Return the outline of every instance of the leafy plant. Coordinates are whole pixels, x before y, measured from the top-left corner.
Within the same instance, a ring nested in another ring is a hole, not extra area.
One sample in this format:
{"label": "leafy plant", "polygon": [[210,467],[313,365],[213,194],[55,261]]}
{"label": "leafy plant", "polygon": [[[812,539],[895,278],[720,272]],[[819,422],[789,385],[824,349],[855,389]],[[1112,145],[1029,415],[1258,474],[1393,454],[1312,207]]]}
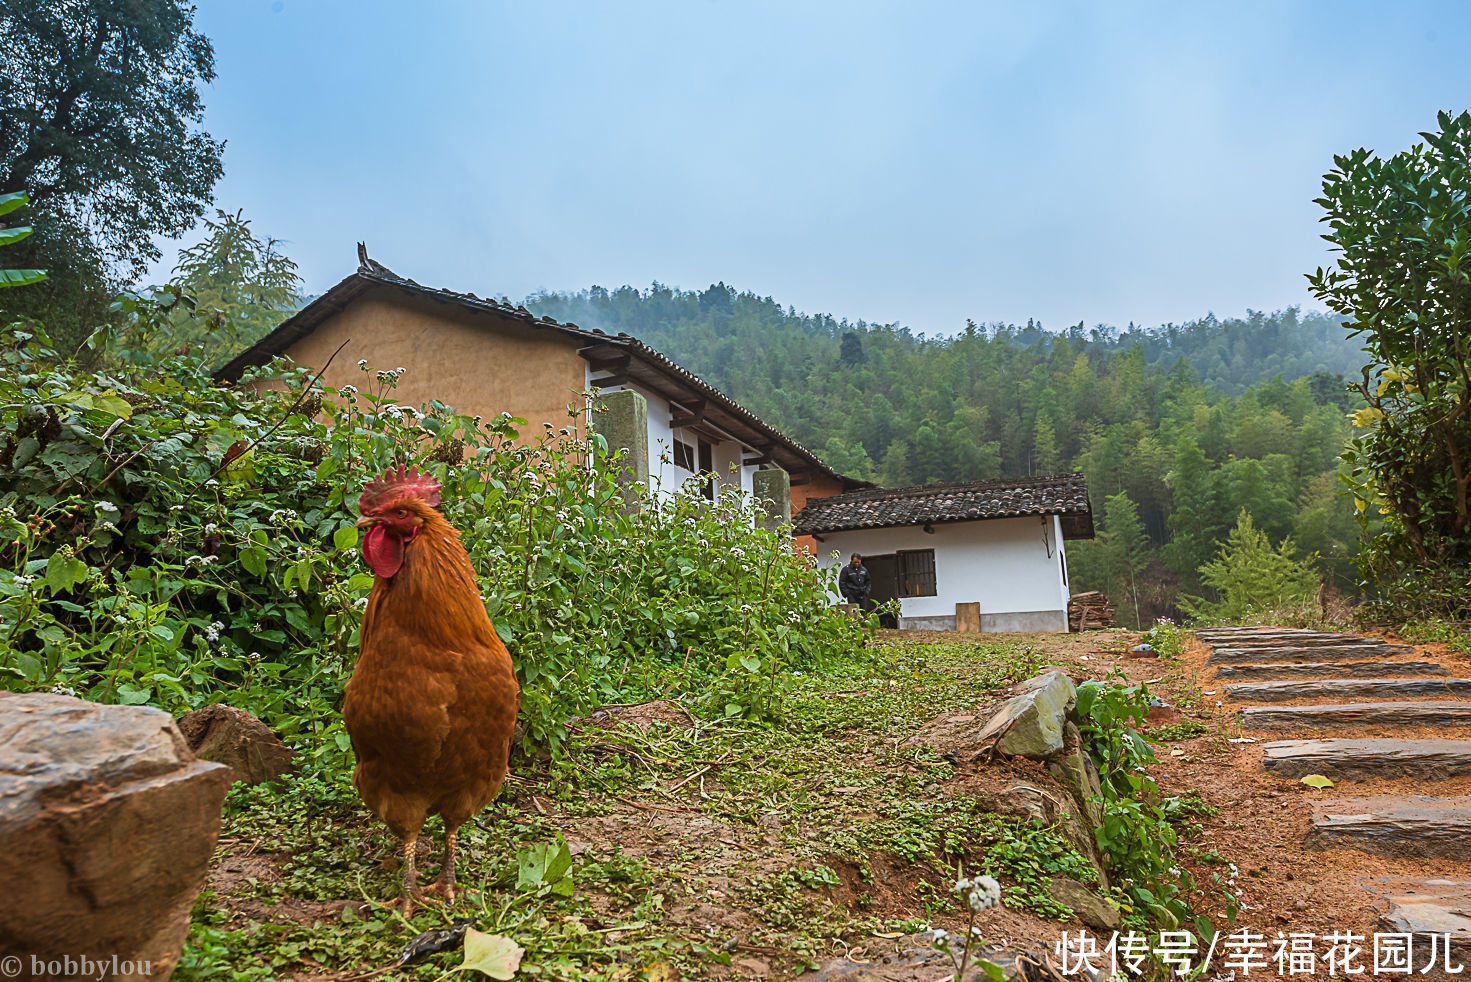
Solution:
{"label": "leafy plant", "polygon": [[[0,269],[0,288],[14,287],[27,285],[45,280],[47,276],[44,271],[32,269]],[[0,228],[0,246],[8,246],[23,240],[32,234],[33,230],[30,226]],[[23,192],[0,194],[0,215],[7,214],[27,204],[30,198]]]}
{"label": "leafy plant", "polygon": [[176,712],[223,699],[255,713],[311,759],[341,774],[349,748],[335,706],[355,655],[360,611],[373,580],[357,558],[354,502],[364,481],[392,463],[414,463],[433,472],[444,487],[445,509],[480,572],[487,611],[512,651],[523,687],[522,714],[530,743],[557,752],[568,720],[604,702],[672,696],[714,716],[769,720],[776,716],[784,675],[857,650],[870,629],[829,607],[827,573],[792,552],[788,538],[762,527],[754,504],[737,496],[641,495],[631,511],[603,440],[580,438],[578,420],[528,441],[509,414],[474,420],[439,402],[412,408],[393,399],[399,373],[363,368],[363,385],[323,394],[304,370],[284,371],[283,386],[216,386],[201,359],[157,352],[137,343],[171,314],[153,298],[125,297],[117,307],[125,328],[111,338],[116,367],[95,375],[54,354],[42,334],[11,329],[0,346],[0,684],[18,689],[54,687],[96,700],[148,703]]}
{"label": "leafy plant", "polygon": [[1303,606],[1312,600],[1320,586],[1319,577],[1308,561],[1296,559],[1293,542],[1287,537],[1274,549],[1265,532],[1256,527],[1250,515],[1243,510],[1236,525],[1214,559],[1200,568],[1202,581],[1214,590],[1218,598],[1214,603],[1198,598],[1182,598],[1181,605],[1192,618],[1204,622],[1227,622],[1268,615],[1277,610]]}
{"label": "leafy plant", "polygon": [[[1307,275],[1314,295],[1348,319],[1346,326],[1370,357],[1357,387],[1367,404],[1353,415],[1362,432],[1342,455],[1348,469],[1344,478],[1361,516],[1383,516],[1381,528],[1362,555],[1361,570],[1376,584],[1422,578],[1422,571],[1456,570],[1459,577],[1471,562],[1471,344],[1471,204],[1465,191],[1471,179],[1471,112],[1439,112],[1437,131],[1420,133],[1423,142],[1384,160],[1362,148],[1334,158],[1335,168],[1324,176],[1321,204],[1336,258],[1334,266]],[[1437,591],[1417,603],[1413,590],[1395,594],[1413,610],[1451,598]],[[1464,599],[1456,598],[1447,612],[1464,610]]]}
{"label": "leafy plant", "polygon": [[1156,759],[1151,745],[1138,734],[1148,713],[1150,695],[1146,686],[1126,686],[1113,679],[1087,681],[1078,686],[1077,720],[1084,746],[1098,769],[1102,794],[1103,823],[1094,833],[1108,869],[1130,900],[1133,915],[1174,929],[1191,914],[1185,898],[1193,884],[1174,864],[1174,850],[1178,841],[1164,798],[1145,768]]}

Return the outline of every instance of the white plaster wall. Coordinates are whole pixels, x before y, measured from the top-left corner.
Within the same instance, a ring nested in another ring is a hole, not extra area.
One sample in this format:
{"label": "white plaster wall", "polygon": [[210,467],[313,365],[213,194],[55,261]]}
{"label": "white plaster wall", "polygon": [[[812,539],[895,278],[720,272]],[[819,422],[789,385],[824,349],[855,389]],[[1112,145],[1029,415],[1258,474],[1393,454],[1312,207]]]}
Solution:
{"label": "white plaster wall", "polygon": [[842,564],[852,552],[878,555],[913,549],[934,549],[937,596],[901,598],[902,617],[954,616],[956,602],[979,602],[981,614],[1066,610],[1068,592],[1063,583],[1060,524],[1054,515],[939,524],[931,535],[918,526],[825,533],[818,545],[824,565]]}
{"label": "white plaster wall", "polygon": [[[616,388],[628,388],[638,392],[645,398],[647,405],[650,486],[656,493],[675,494],[692,474],[673,464],[675,432],[668,423],[675,414],[669,402],[662,396],[633,382]],[[736,490],[749,494],[754,490],[752,476],[758,467],[754,465],[747,466],[740,463],[747,451],[736,440],[725,440],[712,444],[712,466],[720,482],[716,491]],[[592,387],[591,377],[594,371],[589,367],[586,372],[588,389]],[[731,472],[732,463],[737,466],[736,473]],[[695,443],[693,439],[686,438],[686,442]]]}

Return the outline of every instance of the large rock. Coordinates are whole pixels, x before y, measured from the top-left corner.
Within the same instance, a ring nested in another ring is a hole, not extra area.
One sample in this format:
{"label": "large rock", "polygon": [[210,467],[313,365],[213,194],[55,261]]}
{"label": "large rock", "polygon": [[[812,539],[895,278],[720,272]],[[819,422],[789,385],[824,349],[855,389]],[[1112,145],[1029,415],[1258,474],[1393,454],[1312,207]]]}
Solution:
{"label": "large rock", "polygon": [[997,749],[1003,753],[1038,760],[1048,760],[1061,754],[1065,748],[1064,727],[1068,711],[1076,705],[1077,695],[1073,682],[1061,672],[1053,671],[1029,679],[1018,686],[1018,693],[1004,704],[985,726],[978,737],[983,742],[997,737]]}
{"label": "large rock", "polygon": [[1122,917],[1119,909],[1106,898],[1094,892],[1083,884],[1069,878],[1054,876],[1049,879],[1048,891],[1053,899],[1070,908],[1084,925],[1099,931],[1118,931],[1122,925]]}
{"label": "large rock", "polygon": [[233,781],[254,785],[274,780],[291,770],[293,754],[263,722],[248,712],[223,704],[214,704],[185,714],[176,722],[188,745],[198,758],[223,764],[230,768]]}
{"label": "large rock", "polygon": [[[196,760],[168,713],[144,707],[104,706],[58,695],[0,693],[0,884],[0,952],[45,962],[83,956],[109,965],[109,979],[165,980],[172,974],[188,929],[190,912],[214,849],[229,772],[223,765]],[[132,962],[135,972],[111,973],[114,955],[120,965]]]}

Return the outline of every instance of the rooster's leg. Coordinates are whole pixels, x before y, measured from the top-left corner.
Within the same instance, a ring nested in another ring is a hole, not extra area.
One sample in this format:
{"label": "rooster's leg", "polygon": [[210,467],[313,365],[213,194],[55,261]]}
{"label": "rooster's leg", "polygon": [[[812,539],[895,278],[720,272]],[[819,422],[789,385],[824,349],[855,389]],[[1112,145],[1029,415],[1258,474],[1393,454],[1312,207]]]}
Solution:
{"label": "rooster's leg", "polygon": [[453,900],[455,896],[455,858],[457,835],[457,829],[447,829],[445,835],[445,850],[442,868],[428,889],[443,896],[448,900]]}
{"label": "rooster's leg", "polygon": [[412,915],[418,902],[423,898],[417,884],[417,874],[415,858],[418,837],[418,833],[410,833],[403,838],[404,854],[404,862],[401,883],[401,894],[398,907],[406,917]]}

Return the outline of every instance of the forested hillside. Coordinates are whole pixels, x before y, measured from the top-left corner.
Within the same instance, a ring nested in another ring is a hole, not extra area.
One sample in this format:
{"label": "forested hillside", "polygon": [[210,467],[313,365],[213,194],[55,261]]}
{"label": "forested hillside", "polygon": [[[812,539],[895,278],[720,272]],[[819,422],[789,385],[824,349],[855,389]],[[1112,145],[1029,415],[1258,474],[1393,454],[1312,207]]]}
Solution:
{"label": "forested hillside", "polygon": [[1132,620],[1135,583],[1142,617],[1172,612],[1179,591],[1198,592],[1197,568],[1211,557],[1243,508],[1276,541],[1290,534],[1304,553],[1318,553],[1324,575],[1341,590],[1352,590],[1351,556],[1358,533],[1350,502],[1337,494],[1336,458],[1351,429],[1346,415],[1359,403],[1346,392],[1345,377],[1357,376],[1362,356],[1333,316],[1289,310],[1221,321],[1213,317],[1158,329],[1044,331],[1038,325],[971,325],[953,337],[928,337],[897,325],[854,323],[783,308],[774,301],[718,285],[699,293],[656,286],[647,290],[594,288],[575,294],[540,294],[526,301],[537,313],[612,332],[627,332],[657,347],[821,455],[837,470],[891,486],[1081,469],[1087,476],[1103,537],[1073,549],[1074,586],[1107,588]]}

